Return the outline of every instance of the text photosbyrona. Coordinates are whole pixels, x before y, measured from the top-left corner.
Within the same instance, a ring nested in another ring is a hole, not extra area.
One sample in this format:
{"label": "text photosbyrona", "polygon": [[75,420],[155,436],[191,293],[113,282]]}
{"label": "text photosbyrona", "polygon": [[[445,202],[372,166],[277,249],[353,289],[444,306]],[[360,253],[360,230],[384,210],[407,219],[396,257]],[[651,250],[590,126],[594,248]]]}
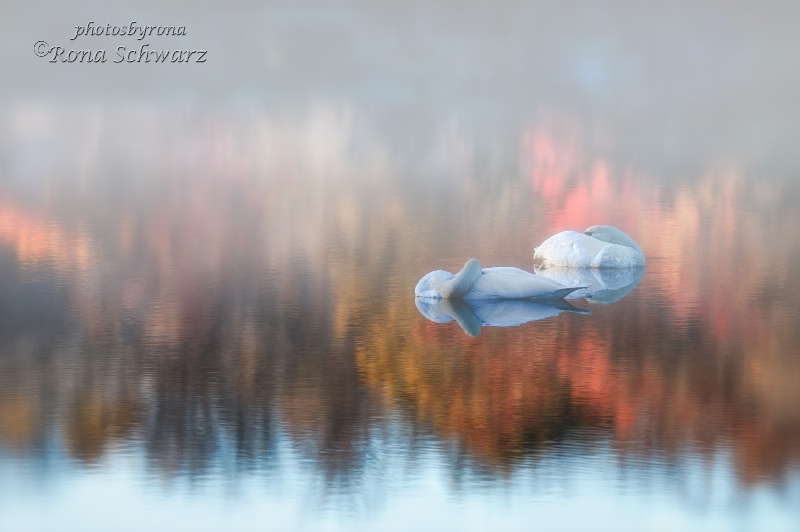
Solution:
{"label": "text photosbyrona", "polygon": [[78,38],[92,36],[121,37],[133,37],[139,42],[136,46],[124,45],[116,46],[109,54],[105,48],[89,48],[83,49],[57,45],[53,46],[41,39],[34,44],[34,52],[37,57],[45,58],[52,63],[105,63],[109,61],[116,63],[205,63],[207,50],[167,49],[152,47],[150,43],[142,42],[145,38],[156,36],[186,36],[186,26],[161,26],[139,25],[134,21],[125,26],[105,25],[97,25],[93,20],[84,25],[75,26],[74,34],[69,40],[74,43]]}

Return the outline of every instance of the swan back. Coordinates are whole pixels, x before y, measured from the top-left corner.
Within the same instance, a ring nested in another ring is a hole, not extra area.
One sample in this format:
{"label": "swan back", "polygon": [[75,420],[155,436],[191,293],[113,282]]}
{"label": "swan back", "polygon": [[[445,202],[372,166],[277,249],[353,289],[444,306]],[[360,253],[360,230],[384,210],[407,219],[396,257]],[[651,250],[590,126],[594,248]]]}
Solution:
{"label": "swan back", "polygon": [[582,287],[567,287],[545,277],[533,274],[515,267],[497,267],[484,269],[483,274],[476,282],[465,298],[470,299],[520,299],[525,298],[551,300],[560,299]]}
{"label": "swan back", "polygon": [[435,270],[422,277],[415,287],[415,296],[423,298],[442,298],[436,287],[447,281],[451,280],[455,277],[452,273],[442,270]]}

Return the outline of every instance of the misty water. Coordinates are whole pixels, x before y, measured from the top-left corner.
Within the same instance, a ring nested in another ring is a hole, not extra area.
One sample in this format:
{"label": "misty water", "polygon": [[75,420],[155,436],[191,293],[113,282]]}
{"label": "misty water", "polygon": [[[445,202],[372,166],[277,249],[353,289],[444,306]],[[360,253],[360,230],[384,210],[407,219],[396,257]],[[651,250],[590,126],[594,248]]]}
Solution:
{"label": "misty water", "polygon": [[[800,523],[800,212],[798,41],[786,17],[731,8],[727,18],[686,6],[645,13],[626,9],[562,11],[535,3],[502,5],[497,11],[423,3],[400,10],[355,3],[346,7],[262,8],[251,15],[265,34],[236,33],[236,13],[216,13],[215,32],[199,14],[185,14],[191,37],[217,54],[216,62],[181,78],[170,65],[139,67],[24,64],[21,77],[3,87],[0,128],[0,529],[5,530],[630,529],[796,530]],[[557,231],[611,223],[629,233],[644,249],[648,267],[623,290],[604,298],[569,300],[573,308],[516,326],[472,328],[428,320],[416,306],[413,286],[429,270],[459,270],[467,258],[534,271],[533,248]],[[18,10],[20,40],[37,19]],[[177,16],[153,4],[152,18]],[[267,59],[248,56],[259,42]]]}

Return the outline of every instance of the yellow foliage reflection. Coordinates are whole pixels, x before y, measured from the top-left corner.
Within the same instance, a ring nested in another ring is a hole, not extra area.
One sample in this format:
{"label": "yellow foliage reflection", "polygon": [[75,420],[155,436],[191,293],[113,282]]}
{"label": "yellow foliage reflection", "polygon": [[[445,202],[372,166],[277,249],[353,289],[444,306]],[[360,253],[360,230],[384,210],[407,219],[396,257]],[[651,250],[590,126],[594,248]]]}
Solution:
{"label": "yellow foliage reflection", "polygon": [[[96,116],[89,133],[72,114],[51,110],[41,142],[55,144],[46,131],[71,131],[77,139],[108,129],[85,153],[42,161],[48,171],[19,178],[53,177],[37,201],[22,201],[10,184],[0,191],[0,243],[5,261],[0,279],[7,290],[0,376],[0,446],[36,453],[42,439],[55,430],[65,449],[79,461],[96,461],[116,444],[140,441],[161,472],[208,467],[230,441],[239,460],[271,459],[278,430],[336,475],[359,469],[367,442],[388,415],[400,412],[409,432],[430,431],[438,440],[502,475],[536,453],[573,441],[589,446],[610,440],[620,455],[676,457],[684,448],[708,456],[730,448],[745,485],[779,478],[800,459],[799,330],[795,324],[799,294],[790,276],[800,262],[800,241],[779,235],[796,235],[800,213],[788,199],[800,196],[789,178],[766,187],[746,169],[711,166],[668,183],[584,149],[575,128],[539,126],[520,132],[519,172],[509,171],[455,125],[431,133],[429,153],[398,154],[348,106],[312,108],[302,121],[257,112],[199,118],[187,125],[165,111],[125,109]],[[609,222],[633,234],[648,256],[648,270],[635,292],[616,305],[591,305],[592,316],[568,314],[514,328],[487,328],[471,339],[456,324],[438,325],[420,316],[413,302],[413,283],[432,268],[453,269],[475,255],[485,264],[531,268],[532,247],[557,230],[583,228]],[[179,142],[116,146],[101,141],[122,136],[113,123],[124,122],[135,140],[156,131]],[[69,177],[79,173],[83,189],[61,184],[60,167]],[[96,161],[97,168],[75,170],[73,158]],[[124,169],[136,178],[109,178]]]}

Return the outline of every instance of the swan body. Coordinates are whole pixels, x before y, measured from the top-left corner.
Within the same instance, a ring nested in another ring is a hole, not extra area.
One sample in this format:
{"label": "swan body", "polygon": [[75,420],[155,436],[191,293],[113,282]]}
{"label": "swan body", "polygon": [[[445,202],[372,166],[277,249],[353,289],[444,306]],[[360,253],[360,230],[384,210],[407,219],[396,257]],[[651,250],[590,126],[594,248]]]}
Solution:
{"label": "swan body", "polygon": [[645,266],[645,257],[640,247],[632,238],[620,230],[611,226],[599,225],[590,227],[583,233],[572,231],[564,231],[550,237],[534,250],[534,259],[539,260],[546,266],[559,266],[589,268],[633,268]]}
{"label": "swan body", "polygon": [[441,270],[430,272],[419,281],[415,288],[415,296],[422,298],[479,300],[484,299],[537,299],[548,300],[561,299],[583,286],[567,287],[547,278],[513,267],[481,268],[480,262],[474,258],[467,261],[461,271],[456,274]]}

